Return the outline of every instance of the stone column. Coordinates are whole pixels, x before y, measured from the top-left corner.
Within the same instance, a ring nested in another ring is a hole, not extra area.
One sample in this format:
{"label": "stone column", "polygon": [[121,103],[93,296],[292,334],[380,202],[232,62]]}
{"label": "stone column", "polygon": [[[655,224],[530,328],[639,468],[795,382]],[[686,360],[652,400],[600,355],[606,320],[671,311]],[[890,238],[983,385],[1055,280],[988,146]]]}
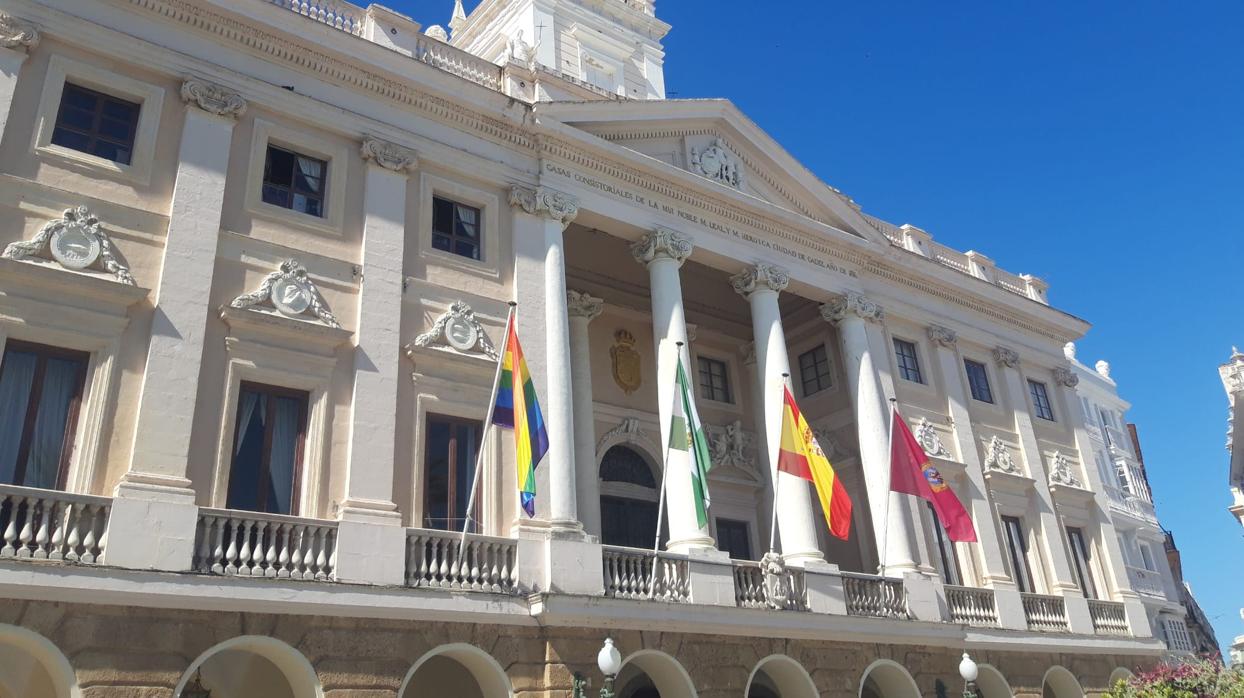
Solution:
{"label": "stone column", "polygon": [[392,143],[366,137],[359,152],[366,163],[364,199],[364,230],[361,283],[358,299],[357,345],[354,351],[354,378],[345,497],[340,510],[337,577],[344,581],[397,585],[404,583],[404,533],[393,495],[400,356],[407,175],[417,162],[414,153]]}
{"label": "stone column", "polygon": [[3,137],[11,109],[19,74],[22,66],[27,58],[28,52],[36,46],[40,37],[38,29],[33,25],[4,13],[0,11],[0,140]]}
{"label": "stone column", "polygon": [[[636,261],[647,266],[650,280],[650,294],[657,366],[658,410],[662,449],[669,443],[677,364],[681,361],[688,376],[692,375],[679,269],[692,252],[693,246],[689,238],[682,234],[665,228],[659,228],[632,245],[632,253]],[[685,552],[694,548],[714,548],[708,526],[700,527],[694,506],[692,478],[688,470],[678,469],[665,472],[666,509],[670,538],[667,547],[670,551]]]}
{"label": "stone column", "polygon": [[887,400],[881,366],[885,365],[883,322],[884,308],[862,295],[853,292],[821,307],[822,318],[839,326],[844,352],[844,363],[855,408],[861,464],[865,479],[874,534],[877,538],[879,563],[888,575],[918,570],[915,552],[915,526],[908,503],[890,491],[890,455],[889,450],[890,406]]}
{"label": "stone column", "polygon": [[823,515],[812,506],[812,484],[793,475],[776,471],[783,411],[783,386],[789,384],[782,376],[791,372],[778,300],[779,293],[789,285],[789,272],[779,267],[761,263],[744,270],[730,279],[736,292],[748,299],[751,310],[760,396],[764,409],[763,427],[771,476],[775,484],[778,513],[778,531],[784,558],[797,565],[825,559],[817,541],[816,526],[825,526]]}
{"label": "stone column", "polygon": [[574,423],[574,450],[578,514],[587,534],[599,537],[601,533],[599,478],[596,456],[594,407],[589,330],[590,323],[603,312],[603,300],[582,292],[571,290],[566,293],[570,327],[571,370],[573,386],[573,409],[576,416]]}
{"label": "stone column", "polygon": [[195,493],[187,476],[191,435],[209,311],[204,301],[213,279],[231,140],[235,119],[245,111],[247,103],[240,95],[220,86],[193,77],[184,81],[180,94],[187,105],[147,358],[130,468],[116,488],[108,555],[110,564],[124,567],[181,570],[191,567],[196,516]]}

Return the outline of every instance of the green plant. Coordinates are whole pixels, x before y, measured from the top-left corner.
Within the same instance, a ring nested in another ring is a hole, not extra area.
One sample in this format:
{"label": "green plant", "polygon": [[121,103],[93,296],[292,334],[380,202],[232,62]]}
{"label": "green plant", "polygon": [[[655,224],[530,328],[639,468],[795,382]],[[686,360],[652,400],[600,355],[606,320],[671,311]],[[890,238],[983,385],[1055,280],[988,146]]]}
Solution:
{"label": "green plant", "polygon": [[1196,659],[1163,663],[1150,670],[1138,674],[1128,680],[1121,680],[1105,694],[1105,698],[1244,698],[1244,672],[1225,667],[1218,657],[1204,657]]}

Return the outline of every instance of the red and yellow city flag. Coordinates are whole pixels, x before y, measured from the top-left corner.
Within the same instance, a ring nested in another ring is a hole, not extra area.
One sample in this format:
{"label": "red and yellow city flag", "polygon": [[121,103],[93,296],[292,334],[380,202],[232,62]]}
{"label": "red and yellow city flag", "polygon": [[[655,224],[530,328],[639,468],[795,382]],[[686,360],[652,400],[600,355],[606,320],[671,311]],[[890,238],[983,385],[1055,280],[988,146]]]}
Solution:
{"label": "red and yellow city flag", "polygon": [[831,534],[845,541],[849,537],[852,508],[852,503],[801,412],[788,388],[784,388],[784,397],[780,447],[777,470],[814,482]]}
{"label": "red and yellow city flag", "polygon": [[919,496],[931,504],[949,539],[955,542],[976,542],[977,538],[971,518],[955,494],[933,464],[897,410],[893,408],[891,418],[892,423],[891,444],[891,491]]}

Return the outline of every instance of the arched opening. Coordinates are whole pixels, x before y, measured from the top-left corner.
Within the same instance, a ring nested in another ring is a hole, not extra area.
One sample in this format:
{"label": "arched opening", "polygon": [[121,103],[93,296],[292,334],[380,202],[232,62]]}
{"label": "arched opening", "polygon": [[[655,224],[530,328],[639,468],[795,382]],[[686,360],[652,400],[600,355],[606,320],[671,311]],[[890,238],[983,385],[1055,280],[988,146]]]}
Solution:
{"label": "arched opening", "polygon": [[[604,544],[648,549],[653,546],[658,524],[659,471],[643,453],[627,445],[615,445],[607,450],[600,464],[601,539]],[[663,524],[662,543],[668,537]]]}
{"label": "arched opening", "polygon": [[314,670],[304,656],[288,644],[273,638],[262,636],[240,636],[218,644],[202,654],[193,662],[176,687],[175,696],[180,697],[189,685],[195,690],[204,689],[210,691],[213,698],[322,698],[323,693]]}
{"label": "arched opening", "polygon": [[460,643],[441,646],[427,653],[413,665],[404,680],[399,694],[400,698],[443,698],[448,695],[457,698],[510,698],[512,692],[509,679],[498,662],[485,652],[474,646]]}
{"label": "arched opening", "polygon": [[863,698],[920,698],[920,692],[914,680],[903,666],[891,660],[882,659],[874,662],[865,672],[861,681],[859,696]]}
{"label": "arched opening", "polygon": [[1134,673],[1129,669],[1122,667],[1117,667],[1110,675],[1107,687],[1112,688],[1121,681],[1125,682],[1130,680],[1134,677]]}
{"label": "arched opening", "polygon": [[1054,666],[1047,671],[1043,681],[1042,698],[1084,698],[1084,692],[1079,682],[1073,674],[1065,668],[1060,666]]}
{"label": "arched opening", "polygon": [[750,678],[745,698],[818,698],[819,693],[806,670],[796,661],[784,655],[771,655],[758,663]]}
{"label": "arched opening", "polygon": [[652,650],[641,650],[633,654],[624,661],[620,672],[615,680],[615,695],[619,698],[695,698],[696,692],[688,674],[676,660],[664,653]]}
{"label": "arched opening", "polygon": [[1013,698],[1013,693],[1006,678],[994,667],[982,664],[978,666],[979,672],[976,684],[978,696],[982,698]]}
{"label": "arched opening", "polygon": [[72,667],[57,647],[41,635],[20,627],[0,624],[0,698],[78,698],[80,694]]}

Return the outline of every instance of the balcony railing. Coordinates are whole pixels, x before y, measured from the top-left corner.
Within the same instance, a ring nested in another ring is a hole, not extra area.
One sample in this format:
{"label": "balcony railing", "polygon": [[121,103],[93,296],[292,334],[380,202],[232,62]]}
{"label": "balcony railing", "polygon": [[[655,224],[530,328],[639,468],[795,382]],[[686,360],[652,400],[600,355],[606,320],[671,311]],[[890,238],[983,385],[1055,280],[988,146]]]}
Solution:
{"label": "balcony railing", "polygon": [[998,627],[999,621],[994,590],[950,585],[946,585],[945,589],[947,602],[952,622],[981,627]]}
{"label": "balcony railing", "polygon": [[364,19],[366,12],[363,8],[346,2],[327,0],[268,0],[270,3],[304,16],[313,20],[356,36],[362,33]]}
{"label": "balcony railing", "polygon": [[407,529],[406,582],[408,586],[503,593],[512,593],[518,590],[517,540],[473,535],[466,536],[464,548],[462,534],[421,529]]}
{"label": "balcony railing", "polygon": [[1127,566],[1127,573],[1130,584],[1133,590],[1140,594],[1157,598],[1166,598],[1166,591],[1161,576],[1158,572],[1137,567]]}
{"label": "balcony railing", "polygon": [[1118,602],[1091,599],[1087,602],[1095,633],[1101,634],[1128,635],[1129,629],[1123,604]]}
{"label": "balcony railing", "polygon": [[1069,626],[1064,599],[1059,596],[1055,596],[1031,593],[1022,593],[1021,597],[1027,623],[1030,630],[1049,632],[1069,632]]}
{"label": "balcony railing", "polygon": [[204,573],[253,577],[305,580],[332,580],[335,574],[337,522],[241,511],[200,508],[196,538],[195,569]]}
{"label": "balcony railing", "polygon": [[892,618],[908,618],[905,588],[902,580],[862,574],[841,572],[848,614],[853,615]]}
{"label": "balcony railing", "polygon": [[111,502],[109,498],[0,484],[0,537],[4,543],[0,547],[0,558],[32,559],[86,563],[102,563],[104,558]]}
{"label": "balcony railing", "polygon": [[769,608],[777,610],[787,610],[808,611],[806,580],[804,570],[787,568],[777,574],[767,575],[759,562],[732,560],[736,604],[741,608]]}
{"label": "balcony railing", "polygon": [[616,546],[604,546],[603,567],[606,596],[628,599],[652,599],[673,602],[688,602],[690,597],[688,559],[684,556]]}

